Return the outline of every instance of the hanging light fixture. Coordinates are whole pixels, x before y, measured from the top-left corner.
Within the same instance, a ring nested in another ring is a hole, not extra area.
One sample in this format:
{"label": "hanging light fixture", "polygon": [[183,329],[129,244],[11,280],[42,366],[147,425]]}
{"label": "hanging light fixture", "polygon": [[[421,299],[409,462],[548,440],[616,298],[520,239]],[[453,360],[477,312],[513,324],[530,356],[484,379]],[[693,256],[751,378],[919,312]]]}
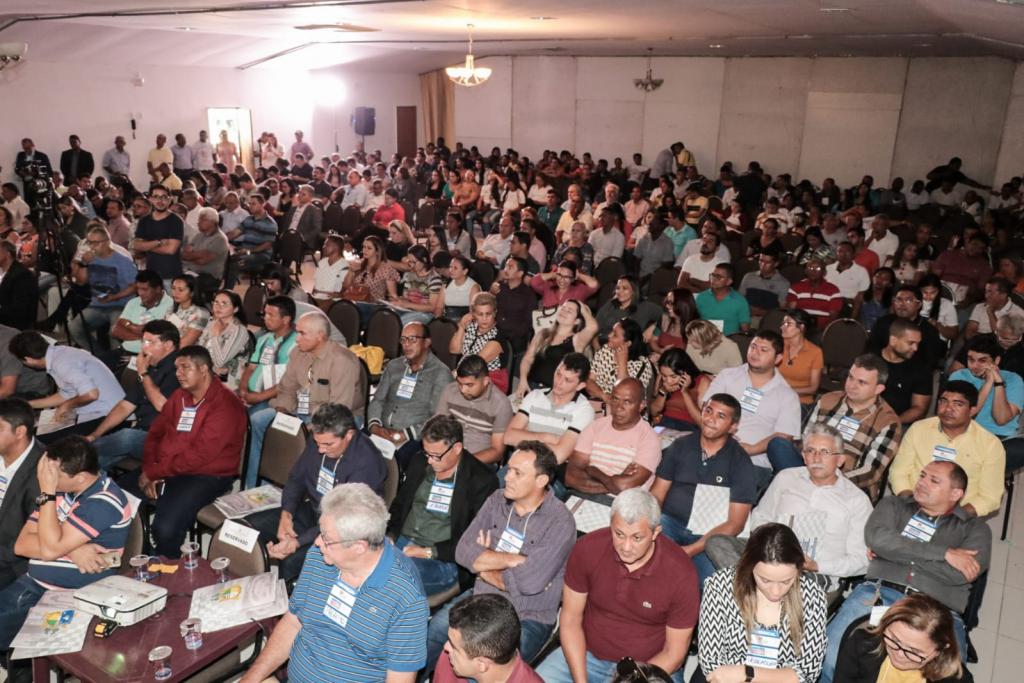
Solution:
{"label": "hanging light fixture", "polygon": [[663,79],[656,79],[652,78],[652,56],[653,48],[648,48],[648,63],[645,78],[641,79],[634,79],[634,84],[636,88],[647,92],[651,92],[660,88],[663,83]]}
{"label": "hanging light fixture", "polygon": [[455,84],[470,87],[478,85],[487,81],[491,74],[492,69],[488,67],[475,67],[473,52],[473,43],[472,34],[473,24],[468,24],[469,36],[469,49],[465,59],[464,65],[448,67],[445,70],[448,76]]}

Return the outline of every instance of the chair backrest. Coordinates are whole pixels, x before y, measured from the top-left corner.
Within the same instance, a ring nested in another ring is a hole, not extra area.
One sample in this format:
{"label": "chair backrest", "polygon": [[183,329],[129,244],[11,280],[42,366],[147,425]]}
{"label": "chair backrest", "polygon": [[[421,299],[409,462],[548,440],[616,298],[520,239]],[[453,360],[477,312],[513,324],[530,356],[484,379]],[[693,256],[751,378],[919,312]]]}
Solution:
{"label": "chair backrest", "polygon": [[449,344],[451,339],[457,330],[457,324],[445,318],[436,318],[428,324],[431,337],[431,349],[436,356],[451,369],[454,369],[457,363],[457,356],[449,352]]}
{"label": "chair backrest", "polygon": [[850,368],[855,358],[863,352],[867,342],[868,335],[866,330],[858,321],[848,318],[834,320],[826,328],[822,337],[822,350],[824,358],[824,364],[828,367]]}
{"label": "chair backrest", "polygon": [[296,232],[287,231],[278,238],[277,248],[281,264],[288,269],[293,263],[301,263],[303,256],[304,243],[301,236]]}
{"label": "chair backrest", "polygon": [[121,567],[123,569],[129,566],[128,562],[131,557],[142,554],[144,546],[144,541],[147,535],[146,530],[147,525],[145,521],[146,514],[142,509],[138,509],[132,521],[123,551]]}
{"label": "chair backrest", "polygon": [[480,259],[472,262],[469,270],[471,278],[480,285],[481,291],[488,291],[493,283],[497,276],[497,271],[495,266],[489,261]]}
{"label": "chair backrest", "polygon": [[293,467],[300,457],[306,446],[309,433],[304,423],[295,435],[279,429],[275,429],[272,425],[267,427],[264,438],[259,467],[259,478],[264,479],[283,487],[286,483]]}
{"label": "chair backrest", "polygon": [[762,318],[759,327],[760,330],[771,330],[777,333],[781,333],[781,324],[786,314],[786,309],[773,309],[765,314]]}
{"label": "chair backrest", "polygon": [[791,283],[795,283],[805,279],[805,266],[797,264],[789,264],[779,268],[779,271],[785,279]]}
{"label": "chair backrest", "polygon": [[349,206],[342,213],[340,225],[340,232],[345,235],[352,235],[359,229],[362,219],[362,215],[358,207],[353,206]]}
{"label": "chair backrest", "polygon": [[366,362],[363,358],[358,357],[360,365],[360,379],[363,389],[363,404],[362,417],[364,426],[368,421],[368,411],[371,395],[371,391],[372,375]]}
{"label": "chair backrest", "polygon": [[328,310],[327,315],[332,324],[343,334],[348,345],[359,343],[360,339],[360,325],[361,321],[359,311],[352,302],[344,299],[339,299],[333,303]]}
{"label": "chair backrest", "polygon": [[648,285],[649,297],[659,296],[659,301],[663,300],[664,296],[675,288],[678,280],[679,272],[676,268],[662,266],[653,272],[651,276]]}
{"label": "chair backrest", "polygon": [[799,234],[793,233],[786,233],[779,238],[781,245],[786,252],[793,255],[802,245],[803,239]]}
{"label": "chair backrest", "polygon": [[135,369],[126,366],[122,372],[120,378],[120,383],[125,392],[127,393],[131,387],[138,382],[138,375]]}
{"label": "chair backrest", "polygon": [[384,500],[389,509],[396,496],[400,482],[400,470],[396,459],[393,457],[386,459],[387,475],[384,488]]}
{"label": "chair backrest", "polygon": [[266,291],[262,286],[250,286],[246,291],[243,298],[243,310],[245,314],[247,322],[252,325],[260,326],[262,315],[263,306],[266,298]]}
{"label": "chair backrest", "polygon": [[730,335],[727,337],[736,344],[740,351],[741,358],[746,358],[746,353],[750,343],[753,338],[753,332],[737,332]]}
{"label": "chair backrest", "polygon": [[367,324],[365,339],[365,346],[377,346],[383,349],[386,360],[400,356],[400,338],[402,326],[400,317],[391,309],[382,307],[377,309],[371,316]]}
{"label": "chair backrest", "polygon": [[[207,556],[210,559],[224,556],[230,560],[228,571],[235,576],[242,577],[265,573],[269,568],[269,558],[265,547],[262,541],[257,540],[251,551],[247,552],[238,547],[223,540],[224,526],[222,526],[214,534],[209,546]],[[244,526],[250,526],[243,520],[233,520]]]}
{"label": "chair backrest", "polygon": [[614,257],[607,257],[599,263],[594,272],[594,276],[600,286],[617,281],[626,271],[625,267],[621,259]]}

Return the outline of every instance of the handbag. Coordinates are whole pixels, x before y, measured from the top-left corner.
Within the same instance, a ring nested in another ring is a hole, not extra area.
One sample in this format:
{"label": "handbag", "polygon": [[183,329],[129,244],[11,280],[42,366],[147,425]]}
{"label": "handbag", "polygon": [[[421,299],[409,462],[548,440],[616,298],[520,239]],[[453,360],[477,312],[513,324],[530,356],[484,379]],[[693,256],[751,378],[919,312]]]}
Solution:
{"label": "handbag", "polygon": [[372,300],[369,287],[365,285],[361,285],[355,284],[344,288],[341,293],[342,298],[355,302],[368,302]]}
{"label": "handbag", "polygon": [[382,371],[384,363],[384,352],[382,348],[377,346],[367,346],[360,344],[354,344],[348,349],[365,362],[371,375],[380,375]]}

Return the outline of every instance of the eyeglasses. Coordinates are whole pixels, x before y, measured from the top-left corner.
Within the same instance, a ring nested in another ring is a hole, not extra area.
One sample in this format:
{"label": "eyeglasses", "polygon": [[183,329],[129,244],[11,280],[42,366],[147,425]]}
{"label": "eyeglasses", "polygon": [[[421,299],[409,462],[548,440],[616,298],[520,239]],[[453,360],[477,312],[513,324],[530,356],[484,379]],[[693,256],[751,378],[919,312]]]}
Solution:
{"label": "eyeglasses", "polygon": [[928,659],[928,655],[923,655],[914,650],[908,649],[903,646],[894,638],[887,633],[883,633],[883,637],[886,647],[901,653],[910,661],[917,664],[923,663]]}
{"label": "eyeglasses", "polygon": [[321,533],[319,536],[322,542],[323,547],[326,548],[330,547],[334,545],[341,545],[344,547],[348,547],[357,542],[356,540],[342,540],[330,541]]}
{"label": "eyeglasses", "polygon": [[399,340],[401,344],[414,343],[418,340],[425,339],[425,336],[400,336]]}
{"label": "eyeglasses", "polygon": [[106,242],[108,240],[104,239],[95,240],[91,239],[87,239],[86,242],[91,245],[100,245]]}
{"label": "eyeglasses", "polygon": [[828,457],[839,454],[838,452],[827,449],[816,449],[808,447],[804,447],[802,451],[804,455],[819,457]]}
{"label": "eyeglasses", "polygon": [[627,656],[618,661],[616,668],[619,680],[626,682],[631,682],[644,683],[649,680],[632,657]]}
{"label": "eyeglasses", "polygon": [[428,452],[424,449],[421,449],[420,452],[424,457],[430,461],[439,462],[451,451],[455,444],[453,443],[446,448],[442,453],[436,455]]}
{"label": "eyeglasses", "polygon": [[894,298],[894,302],[901,303],[917,303],[920,301],[914,297],[902,297],[898,296]]}

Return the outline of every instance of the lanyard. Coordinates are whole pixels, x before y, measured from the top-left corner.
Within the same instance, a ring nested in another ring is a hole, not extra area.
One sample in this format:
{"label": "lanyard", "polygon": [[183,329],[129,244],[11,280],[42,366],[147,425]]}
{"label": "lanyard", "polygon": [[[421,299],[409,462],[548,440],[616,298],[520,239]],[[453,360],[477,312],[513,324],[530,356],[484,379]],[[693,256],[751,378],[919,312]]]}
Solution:
{"label": "lanyard", "polygon": [[[532,511],[527,515],[522,533],[522,536],[525,538],[527,532],[528,524],[530,519],[539,507]],[[506,528],[511,528],[511,517],[514,511],[514,502],[510,507],[510,509],[506,523]]]}

